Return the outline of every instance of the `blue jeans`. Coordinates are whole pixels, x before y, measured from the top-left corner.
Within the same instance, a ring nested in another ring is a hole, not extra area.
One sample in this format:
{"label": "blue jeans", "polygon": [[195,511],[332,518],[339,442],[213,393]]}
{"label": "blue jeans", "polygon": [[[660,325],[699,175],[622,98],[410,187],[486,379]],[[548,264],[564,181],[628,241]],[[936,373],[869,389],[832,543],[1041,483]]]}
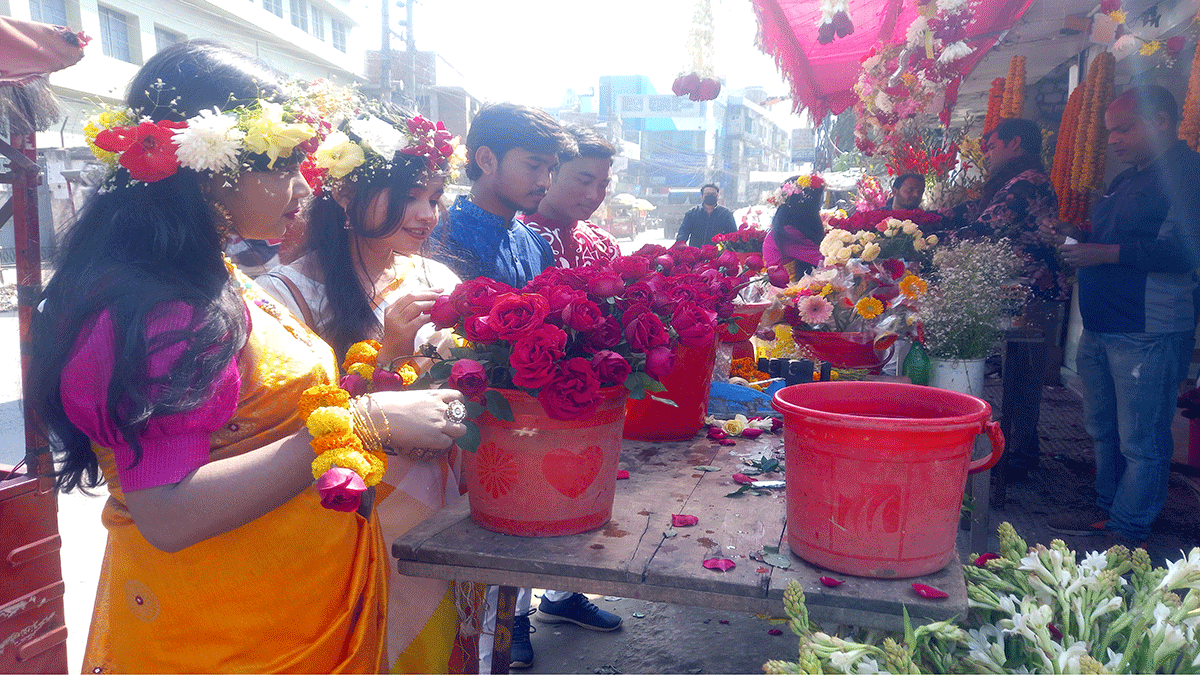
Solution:
{"label": "blue jeans", "polygon": [[1157,518],[1166,500],[1173,447],[1170,425],[1175,413],[1178,388],[1191,358],[1194,333],[1094,333],[1084,330],[1079,345],[1077,368],[1085,391],[1084,404],[1087,431],[1093,439],[1096,468],[1097,505],[1110,513],[1108,528],[1134,538],[1148,538],[1151,523]]}

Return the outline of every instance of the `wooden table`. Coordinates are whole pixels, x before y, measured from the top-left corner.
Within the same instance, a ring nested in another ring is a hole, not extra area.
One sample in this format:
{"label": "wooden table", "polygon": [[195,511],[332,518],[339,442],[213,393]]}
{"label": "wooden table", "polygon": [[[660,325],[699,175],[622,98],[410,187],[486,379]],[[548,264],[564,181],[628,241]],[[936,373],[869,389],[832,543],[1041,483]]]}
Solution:
{"label": "wooden table", "polygon": [[[600,530],[565,537],[527,538],[502,535],[485,530],[471,520],[465,503],[435,514],[394,542],[392,549],[400,573],[412,576],[479,582],[509,587],[552,588],[784,617],[782,595],[789,580],[798,580],[804,590],[811,616],[828,627],[844,624],[893,630],[902,628],[902,606],[917,624],[965,615],[967,608],[965,581],[956,557],[944,570],[918,579],[867,579],[824,571],[791,554],[785,538],[786,504],[784,490],[772,490],[760,496],[726,497],[739,488],[731,476],[745,467],[743,460],[763,456],[783,458],[782,436],[766,433],[754,441],[738,439],[736,446],[721,446],[703,437],[684,442],[660,443],[625,441],[620,462],[631,478],[618,481],[612,520]],[[765,546],[776,546],[791,559],[790,569],[776,568],[750,558]],[[507,672],[510,621],[498,627],[496,671]],[[916,580],[951,593],[948,599],[930,600],[919,597],[910,586]],[[705,569],[701,562],[714,556],[735,560],[736,568],[723,572]],[[671,514],[698,515],[699,525],[671,530]],[[501,593],[501,624],[511,611],[511,596]],[[846,581],[835,588],[825,587],[817,578],[825,574]],[[696,471],[697,466],[719,466],[719,471]],[[782,473],[755,477],[782,480]]]}

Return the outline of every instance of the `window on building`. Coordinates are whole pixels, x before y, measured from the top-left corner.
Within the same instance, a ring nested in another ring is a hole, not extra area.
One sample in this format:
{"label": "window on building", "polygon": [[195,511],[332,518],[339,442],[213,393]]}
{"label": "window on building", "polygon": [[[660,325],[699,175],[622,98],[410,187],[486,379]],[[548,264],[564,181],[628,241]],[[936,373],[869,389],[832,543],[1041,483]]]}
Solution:
{"label": "window on building", "polygon": [[101,5],[98,9],[101,29],[101,43],[103,55],[131,63],[135,63],[135,49],[130,39],[136,34],[136,30],[131,30],[132,22],[129,16]]}
{"label": "window on building", "polygon": [[311,6],[311,28],[310,33],[319,40],[325,40],[325,23],[324,12],[316,6]]}
{"label": "window on building", "polygon": [[290,20],[293,25],[308,33],[309,28],[308,19],[308,5],[306,0],[290,0]]}
{"label": "window on building", "polygon": [[66,9],[66,0],[30,0],[30,5],[31,19],[34,21],[48,24],[64,26],[68,24]]}
{"label": "window on building", "polygon": [[182,41],[185,36],[155,25],[155,30],[156,50],[161,51],[167,47]]}
{"label": "window on building", "polygon": [[331,21],[331,32],[332,44],[335,49],[343,52],[347,52],[347,25],[335,19]]}
{"label": "window on building", "polygon": [[283,0],[262,0],[264,9],[282,18],[284,16],[283,5]]}

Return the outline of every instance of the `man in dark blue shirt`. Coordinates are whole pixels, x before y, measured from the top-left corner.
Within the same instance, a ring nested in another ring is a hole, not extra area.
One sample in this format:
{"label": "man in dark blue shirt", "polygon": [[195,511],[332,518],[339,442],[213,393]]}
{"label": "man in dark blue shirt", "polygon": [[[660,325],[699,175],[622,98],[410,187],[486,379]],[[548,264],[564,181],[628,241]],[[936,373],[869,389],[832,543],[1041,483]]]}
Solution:
{"label": "man in dark blue shirt", "polygon": [[[1050,530],[1070,534],[1108,534],[1112,542],[1135,546],[1145,541],[1166,500],[1173,443],[1170,426],[1175,413],[1177,391],[1190,363],[1196,323],[1193,301],[1196,278],[1193,271],[1200,263],[1197,241],[1200,235],[1200,156],[1177,138],[1178,110],[1174,97],[1161,86],[1134,87],[1116,98],[1106,111],[1105,122],[1113,155],[1133,166],[1114,178],[1104,198],[1092,210],[1092,232],[1060,231],[1074,240],[1059,247],[1065,262],[1078,268],[1079,307],[1084,326],[1076,365],[1085,391],[1086,426],[1095,443],[1097,510],[1050,518]],[[1040,230],[1049,239],[1056,238],[1048,222]]]}
{"label": "man in dark blue shirt", "polygon": [[718,205],[719,186],[709,183],[701,188],[703,203],[687,211],[676,237],[676,241],[687,241],[688,245],[698,247],[713,243],[713,237],[718,234],[734,232],[738,229],[732,212],[723,206]]}
{"label": "man in dark blue shirt", "polygon": [[449,210],[449,221],[440,223],[431,237],[438,247],[432,257],[448,265],[462,280],[485,276],[519,289],[554,262],[551,248],[546,241],[514,216],[519,212],[534,213],[549,187],[559,151],[572,145],[572,141],[555,120],[542,110],[508,103],[484,105],[473,120],[465,144],[468,152],[466,174],[473,183],[470,196],[460,196]]}

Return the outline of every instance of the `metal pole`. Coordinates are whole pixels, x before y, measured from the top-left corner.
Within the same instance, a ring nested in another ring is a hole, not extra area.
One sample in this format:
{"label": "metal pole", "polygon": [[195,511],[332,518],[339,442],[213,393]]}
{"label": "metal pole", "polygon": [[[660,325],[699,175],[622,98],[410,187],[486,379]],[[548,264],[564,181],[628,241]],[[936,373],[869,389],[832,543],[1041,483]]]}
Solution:
{"label": "metal pole", "polygon": [[408,60],[408,75],[406,89],[406,98],[411,98],[412,102],[411,106],[412,110],[417,111],[418,107],[416,85],[417,80],[416,69],[415,42],[413,20],[415,0],[406,0],[406,45]]}
{"label": "metal pole", "polygon": [[389,4],[394,0],[381,0],[381,21],[382,27],[380,72],[381,82],[380,99],[385,103],[390,103],[392,99],[391,80],[391,49],[390,45],[391,29],[389,11]]}

